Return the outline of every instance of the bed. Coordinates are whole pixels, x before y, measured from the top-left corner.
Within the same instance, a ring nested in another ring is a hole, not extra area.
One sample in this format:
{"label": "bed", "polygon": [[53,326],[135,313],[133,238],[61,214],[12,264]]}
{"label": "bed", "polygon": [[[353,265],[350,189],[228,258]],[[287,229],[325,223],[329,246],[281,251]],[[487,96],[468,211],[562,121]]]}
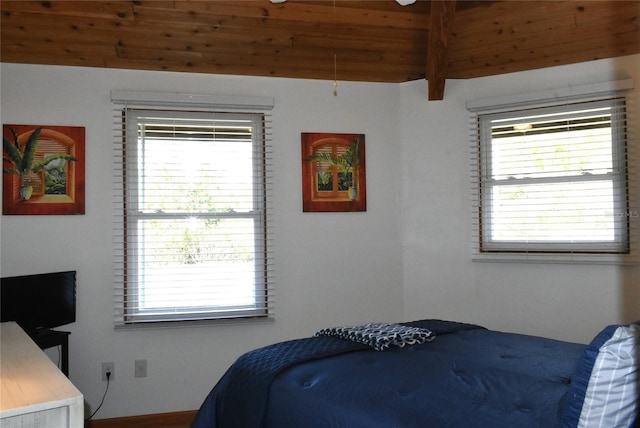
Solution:
{"label": "bed", "polygon": [[638,389],[637,362],[639,350],[640,324],[607,326],[588,345],[490,330],[477,325],[438,320],[421,320],[399,324],[372,323],[360,326],[327,328],[310,337],[275,344],[246,353],[234,363],[206,397],[193,422],[192,428],[322,428],[525,427],[547,428],[560,427],[602,428],[633,427],[638,409]]}

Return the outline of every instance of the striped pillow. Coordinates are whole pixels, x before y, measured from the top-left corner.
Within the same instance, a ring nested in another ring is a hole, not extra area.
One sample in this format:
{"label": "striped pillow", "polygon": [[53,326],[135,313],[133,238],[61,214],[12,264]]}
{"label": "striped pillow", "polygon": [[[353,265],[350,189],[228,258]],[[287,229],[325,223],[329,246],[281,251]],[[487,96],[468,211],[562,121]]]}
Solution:
{"label": "striped pillow", "polygon": [[567,428],[628,428],[632,426],[638,413],[638,393],[640,378],[638,371],[638,362],[640,350],[640,324],[635,323],[627,326],[615,325],[606,327],[591,343],[585,350],[579,362],[568,393],[562,416],[562,427]]}

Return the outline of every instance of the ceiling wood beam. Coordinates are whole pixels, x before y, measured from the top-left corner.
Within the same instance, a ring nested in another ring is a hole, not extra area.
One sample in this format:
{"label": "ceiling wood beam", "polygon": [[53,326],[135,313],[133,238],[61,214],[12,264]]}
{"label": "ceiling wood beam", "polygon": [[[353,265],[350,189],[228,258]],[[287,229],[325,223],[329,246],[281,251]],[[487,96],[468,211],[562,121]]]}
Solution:
{"label": "ceiling wood beam", "polygon": [[2,62],[83,66],[130,69],[181,71],[195,73],[283,77],[334,80],[389,83],[428,79],[429,100],[444,99],[446,79],[466,79],[629,55],[640,53],[640,0],[522,0],[419,0],[404,8],[395,0],[290,0],[283,3],[272,3],[268,0],[16,0],[0,0],[0,57]]}
{"label": "ceiling wood beam", "polygon": [[428,80],[428,100],[442,100],[444,96],[447,68],[447,56],[452,24],[456,6],[456,0],[431,0],[431,8],[426,75]]}

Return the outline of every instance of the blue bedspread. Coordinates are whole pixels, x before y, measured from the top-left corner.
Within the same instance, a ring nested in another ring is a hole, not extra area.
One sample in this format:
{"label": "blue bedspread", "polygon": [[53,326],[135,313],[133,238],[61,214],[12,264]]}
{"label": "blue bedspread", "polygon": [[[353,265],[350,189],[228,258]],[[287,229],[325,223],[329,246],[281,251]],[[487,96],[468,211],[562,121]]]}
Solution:
{"label": "blue bedspread", "polygon": [[297,363],[359,350],[370,349],[368,346],[327,336],[294,340],[273,345],[244,354],[234,363],[208,396],[192,424],[192,428],[218,427],[222,428],[263,427],[263,417],[270,386],[275,376],[283,370]]}
{"label": "blue bedspread", "polygon": [[339,428],[505,427],[541,427],[550,428],[558,426],[558,413],[577,360],[585,346],[535,337],[496,332],[465,324],[428,320],[405,324],[430,329],[436,333],[436,339],[429,343],[377,352],[363,345],[331,337],[317,337],[286,342],[249,352],[238,359],[207,397],[193,423],[192,428]]}

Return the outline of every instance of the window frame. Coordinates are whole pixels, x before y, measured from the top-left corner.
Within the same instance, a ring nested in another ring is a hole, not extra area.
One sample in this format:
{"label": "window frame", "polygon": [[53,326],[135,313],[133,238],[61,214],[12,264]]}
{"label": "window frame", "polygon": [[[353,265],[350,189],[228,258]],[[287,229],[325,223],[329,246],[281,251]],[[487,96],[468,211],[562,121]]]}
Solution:
{"label": "window frame", "polygon": [[[624,132],[625,115],[611,114],[612,172],[605,175],[564,175],[540,178],[533,177],[521,178],[512,177],[508,180],[496,180],[492,178],[494,165],[491,160],[494,147],[492,135],[492,124],[496,121],[504,121],[504,125],[520,122],[519,118],[526,114],[562,115],[567,120],[574,120],[585,116],[583,108],[610,108],[615,111],[617,99],[601,100],[503,112],[496,112],[478,115],[479,142],[478,143],[480,171],[480,241],[480,252],[488,253],[499,252],[583,253],[616,254],[629,254],[628,223],[626,216],[628,195],[626,159],[626,142]],[[576,184],[593,181],[608,181],[612,183],[614,200],[613,213],[615,238],[611,241],[603,242],[597,241],[541,240],[537,241],[515,240],[506,241],[493,238],[491,234],[494,223],[492,204],[492,191],[503,186],[570,183]]]}
{"label": "window frame", "polygon": [[[634,83],[631,79],[595,83],[523,93],[467,100],[466,105],[469,114],[470,174],[470,233],[470,251],[471,260],[477,262],[563,263],[633,265],[640,263],[640,254],[635,248],[640,240],[640,215],[636,207],[640,202],[636,187],[638,163],[636,159],[640,154],[637,138],[637,122],[631,119],[637,114],[633,96]],[[483,114],[487,114],[556,106],[560,107],[588,101],[599,101],[613,98],[625,100],[626,167],[627,191],[627,208],[623,215],[626,221],[627,233],[627,250],[623,252],[583,252],[575,251],[559,252],[547,249],[533,250],[481,251],[483,238],[481,224],[482,208],[480,195],[481,187],[480,141],[479,137],[480,131],[478,117]]]}
{"label": "window frame", "polygon": [[[223,97],[224,106],[219,106],[216,102],[222,99],[218,96],[153,93],[147,94],[112,91],[112,100],[114,104],[114,117],[120,124],[114,123],[116,134],[114,149],[114,186],[115,194],[114,207],[116,218],[114,234],[115,290],[114,322],[116,328],[156,325],[177,325],[201,322],[268,320],[273,319],[273,237],[271,212],[272,202],[271,182],[270,111],[273,105],[273,99],[257,97]],[[239,307],[224,305],[202,310],[198,309],[176,314],[173,309],[148,311],[138,305],[136,294],[139,290],[134,277],[141,262],[137,250],[138,222],[147,219],[184,219],[196,213],[190,212],[144,212],[135,205],[131,185],[138,182],[137,153],[137,123],[141,116],[148,115],[150,111],[159,116],[187,118],[194,116],[215,117],[223,121],[239,117],[244,119],[251,118],[252,128],[253,178],[254,182],[253,205],[250,210],[233,210],[226,212],[198,212],[198,218],[217,219],[249,219],[253,222],[254,274],[253,288],[255,292],[252,304]]]}

